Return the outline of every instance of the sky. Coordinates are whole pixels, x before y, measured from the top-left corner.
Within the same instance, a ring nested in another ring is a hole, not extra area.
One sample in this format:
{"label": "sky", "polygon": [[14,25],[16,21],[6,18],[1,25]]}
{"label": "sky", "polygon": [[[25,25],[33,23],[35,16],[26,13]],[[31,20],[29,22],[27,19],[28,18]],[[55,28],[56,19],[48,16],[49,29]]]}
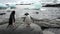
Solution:
{"label": "sky", "polygon": [[[32,1],[38,1],[47,2],[51,2],[55,0],[0,0],[0,3],[20,3],[21,1],[24,2],[32,2],[30,1],[34,2]],[[60,1],[60,0],[57,0],[59,1]]]}

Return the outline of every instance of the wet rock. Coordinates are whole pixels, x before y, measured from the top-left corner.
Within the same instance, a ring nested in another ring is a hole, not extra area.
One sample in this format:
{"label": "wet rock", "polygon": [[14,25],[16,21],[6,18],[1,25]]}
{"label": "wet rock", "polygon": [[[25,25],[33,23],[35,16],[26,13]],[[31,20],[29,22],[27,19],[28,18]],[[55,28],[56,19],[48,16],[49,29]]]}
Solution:
{"label": "wet rock", "polygon": [[54,32],[48,31],[43,31],[43,34],[56,34]]}
{"label": "wet rock", "polygon": [[18,33],[19,34],[19,33],[22,34],[43,34],[43,33],[40,26],[37,25],[32,23],[30,26],[31,27],[26,27],[26,25],[24,24],[20,25],[14,32]]}

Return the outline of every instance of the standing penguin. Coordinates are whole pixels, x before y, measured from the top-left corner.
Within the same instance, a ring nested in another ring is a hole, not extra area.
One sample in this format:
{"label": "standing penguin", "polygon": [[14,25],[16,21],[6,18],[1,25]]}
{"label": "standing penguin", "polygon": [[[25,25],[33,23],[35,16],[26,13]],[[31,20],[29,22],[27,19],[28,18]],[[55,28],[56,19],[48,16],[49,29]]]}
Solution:
{"label": "standing penguin", "polygon": [[15,20],[15,11],[12,11],[9,18],[9,22],[8,27],[10,26],[14,26]]}
{"label": "standing penguin", "polygon": [[29,13],[25,13],[24,15],[25,15],[24,23],[25,23],[27,27],[30,27],[31,21],[31,19]]}

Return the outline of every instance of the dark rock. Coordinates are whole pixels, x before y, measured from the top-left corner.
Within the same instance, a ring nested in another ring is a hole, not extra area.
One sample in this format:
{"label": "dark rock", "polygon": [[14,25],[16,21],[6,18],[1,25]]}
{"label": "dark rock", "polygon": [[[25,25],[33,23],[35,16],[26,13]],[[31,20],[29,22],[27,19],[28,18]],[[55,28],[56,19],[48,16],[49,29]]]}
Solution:
{"label": "dark rock", "polygon": [[7,13],[0,13],[0,15],[5,15]]}
{"label": "dark rock", "polygon": [[52,4],[48,4],[42,7],[60,7],[60,4],[56,4],[50,5]]}

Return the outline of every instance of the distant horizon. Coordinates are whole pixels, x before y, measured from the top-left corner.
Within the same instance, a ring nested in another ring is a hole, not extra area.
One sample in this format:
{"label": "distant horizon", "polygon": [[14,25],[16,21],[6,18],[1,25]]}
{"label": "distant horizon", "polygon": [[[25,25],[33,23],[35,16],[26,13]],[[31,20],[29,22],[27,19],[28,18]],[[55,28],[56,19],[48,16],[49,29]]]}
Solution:
{"label": "distant horizon", "polygon": [[[24,3],[22,2],[26,3],[27,1],[27,3],[37,1],[35,0],[0,0],[0,3]],[[40,0],[38,0],[38,1],[39,1]]]}
{"label": "distant horizon", "polygon": [[[43,2],[53,2],[55,0],[0,0],[0,3],[19,3],[17,4],[22,3],[27,3],[39,1],[40,3],[40,1]],[[56,0],[57,3],[60,3],[60,0]]]}

